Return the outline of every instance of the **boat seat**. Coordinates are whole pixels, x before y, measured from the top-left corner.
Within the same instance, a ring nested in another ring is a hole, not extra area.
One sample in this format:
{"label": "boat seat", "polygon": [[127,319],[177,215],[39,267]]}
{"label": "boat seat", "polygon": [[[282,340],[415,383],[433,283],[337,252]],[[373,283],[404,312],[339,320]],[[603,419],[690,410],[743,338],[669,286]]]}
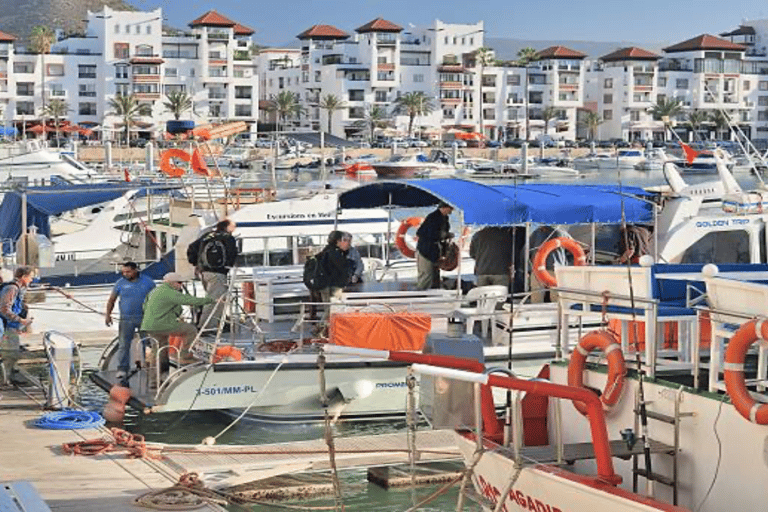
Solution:
{"label": "boat seat", "polygon": [[[482,336],[487,337],[490,329],[495,328],[496,306],[505,300],[508,294],[508,287],[501,285],[488,285],[474,288],[468,291],[463,300],[463,304],[468,304],[458,308],[453,313],[466,319],[466,330],[467,334],[473,334],[475,323],[480,321],[481,325]],[[473,303],[475,303],[474,307],[468,306]]]}

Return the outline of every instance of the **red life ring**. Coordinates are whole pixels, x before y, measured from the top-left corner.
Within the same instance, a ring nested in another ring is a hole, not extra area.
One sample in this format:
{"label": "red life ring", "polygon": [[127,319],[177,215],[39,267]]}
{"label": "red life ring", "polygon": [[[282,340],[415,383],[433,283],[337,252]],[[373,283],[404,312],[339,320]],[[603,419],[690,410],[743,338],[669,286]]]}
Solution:
{"label": "red life ring", "polygon": [[768,404],[757,403],[751,396],[747,388],[744,373],[744,363],[746,354],[750,346],[756,341],[766,341],[768,337],[768,325],[763,318],[751,321],[741,326],[730,340],[725,354],[724,377],[727,392],[737,411],[746,419],[753,423],[761,425],[768,425]]}
{"label": "red life ring", "polygon": [[420,226],[424,219],[423,217],[409,217],[401,223],[396,234],[395,243],[396,246],[404,256],[411,258],[415,258],[415,249],[411,248],[405,243],[405,233],[412,227],[418,228]]}
{"label": "red life ring", "polygon": [[[617,403],[621,396],[626,372],[625,361],[621,349],[614,335],[607,331],[600,330],[589,333],[582,337],[572,354],[568,367],[568,386],[584,388],[583,376],[586,360],[588,355],[592,350],[599,349],[603,351],[608,362],[608,380],[605,389],[600,397],[601,402],[606,410]],[[582,415],[586,415],[587,409],[584,402],[574,401],[573,405]]]}
{"label": "red life ring", "polygon": [[534,258],[533,265],[533,273],[540,282],[549,288],[557,285],[555,276],[546,269],[546,262],[548,257],[555,249],[562,248],[569,251],[574,256],[574,265],[578,266],[582,266],[586,265],[586,253],[578,242],[572,238],[562,237],[557,237],[549,240],[541,245]]}
{"label": "red life ring", "polygon": [[172,178],[178,178],[185,175],[186,171],[182,168],[175,165],[172,161],[173,158],[188,163],[190,162],[191,156],[184,150],[174,148],[163,151],[160,158],[160,170]]}
{"label": "red life ring", "polygon": [[242,361],[242,352],[234,346],[221,346],[216,349],[212,362],[216,363],[224,361]]}

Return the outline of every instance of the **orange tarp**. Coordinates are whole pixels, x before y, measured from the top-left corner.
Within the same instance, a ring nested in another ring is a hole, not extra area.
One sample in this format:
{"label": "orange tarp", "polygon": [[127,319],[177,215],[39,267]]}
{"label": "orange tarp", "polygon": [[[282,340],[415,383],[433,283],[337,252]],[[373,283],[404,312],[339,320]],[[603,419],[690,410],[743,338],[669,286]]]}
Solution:
{"label": "orange tarp", "polygon": [[431,316],[424,314],[403,312],[388,313],[352,312],[332,314],[330,319],[329,340],[332,344],[382,350],[421,350],[431,329]]}

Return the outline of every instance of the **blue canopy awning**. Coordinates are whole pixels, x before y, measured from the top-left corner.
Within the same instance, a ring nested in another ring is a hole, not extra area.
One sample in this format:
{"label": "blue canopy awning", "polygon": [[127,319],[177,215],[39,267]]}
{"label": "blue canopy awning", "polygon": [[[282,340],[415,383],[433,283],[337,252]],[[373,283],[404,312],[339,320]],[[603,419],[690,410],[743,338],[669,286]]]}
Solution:
{"label": "blue canopy awning", "polygon": [[609,185],[551,184],[491,185],[457,179],[433,179],[427,180],[379,181],[341,193],[339,200],[341,208],[370,208],[390,205],[404,207],[432,207],[443,201],[462,211],[464,224],[484,226],[503,226],[520,225],[525,223],[556,224],[618,223],[625,217],[627,223],[653,223],[653,204],[649,200],[651,194],[638,187],[621,187]]}
{"label": "blue canopy awning", "polygon": [[18,134],[18,130],[14,127],[4,126],[0,126],[0,136],[15,136]]}

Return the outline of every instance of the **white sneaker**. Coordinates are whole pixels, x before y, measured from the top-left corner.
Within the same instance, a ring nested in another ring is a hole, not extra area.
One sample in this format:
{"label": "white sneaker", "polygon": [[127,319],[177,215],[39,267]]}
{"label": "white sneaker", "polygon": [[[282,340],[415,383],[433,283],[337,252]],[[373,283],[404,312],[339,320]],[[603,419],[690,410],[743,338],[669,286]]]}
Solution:
{"label": "white sneaker", "polygon": [[123,371],[118,371],[115,376],[116,380],[120,381],[121,380],[125,379],[126,375],[127,377],[127,372]]}

